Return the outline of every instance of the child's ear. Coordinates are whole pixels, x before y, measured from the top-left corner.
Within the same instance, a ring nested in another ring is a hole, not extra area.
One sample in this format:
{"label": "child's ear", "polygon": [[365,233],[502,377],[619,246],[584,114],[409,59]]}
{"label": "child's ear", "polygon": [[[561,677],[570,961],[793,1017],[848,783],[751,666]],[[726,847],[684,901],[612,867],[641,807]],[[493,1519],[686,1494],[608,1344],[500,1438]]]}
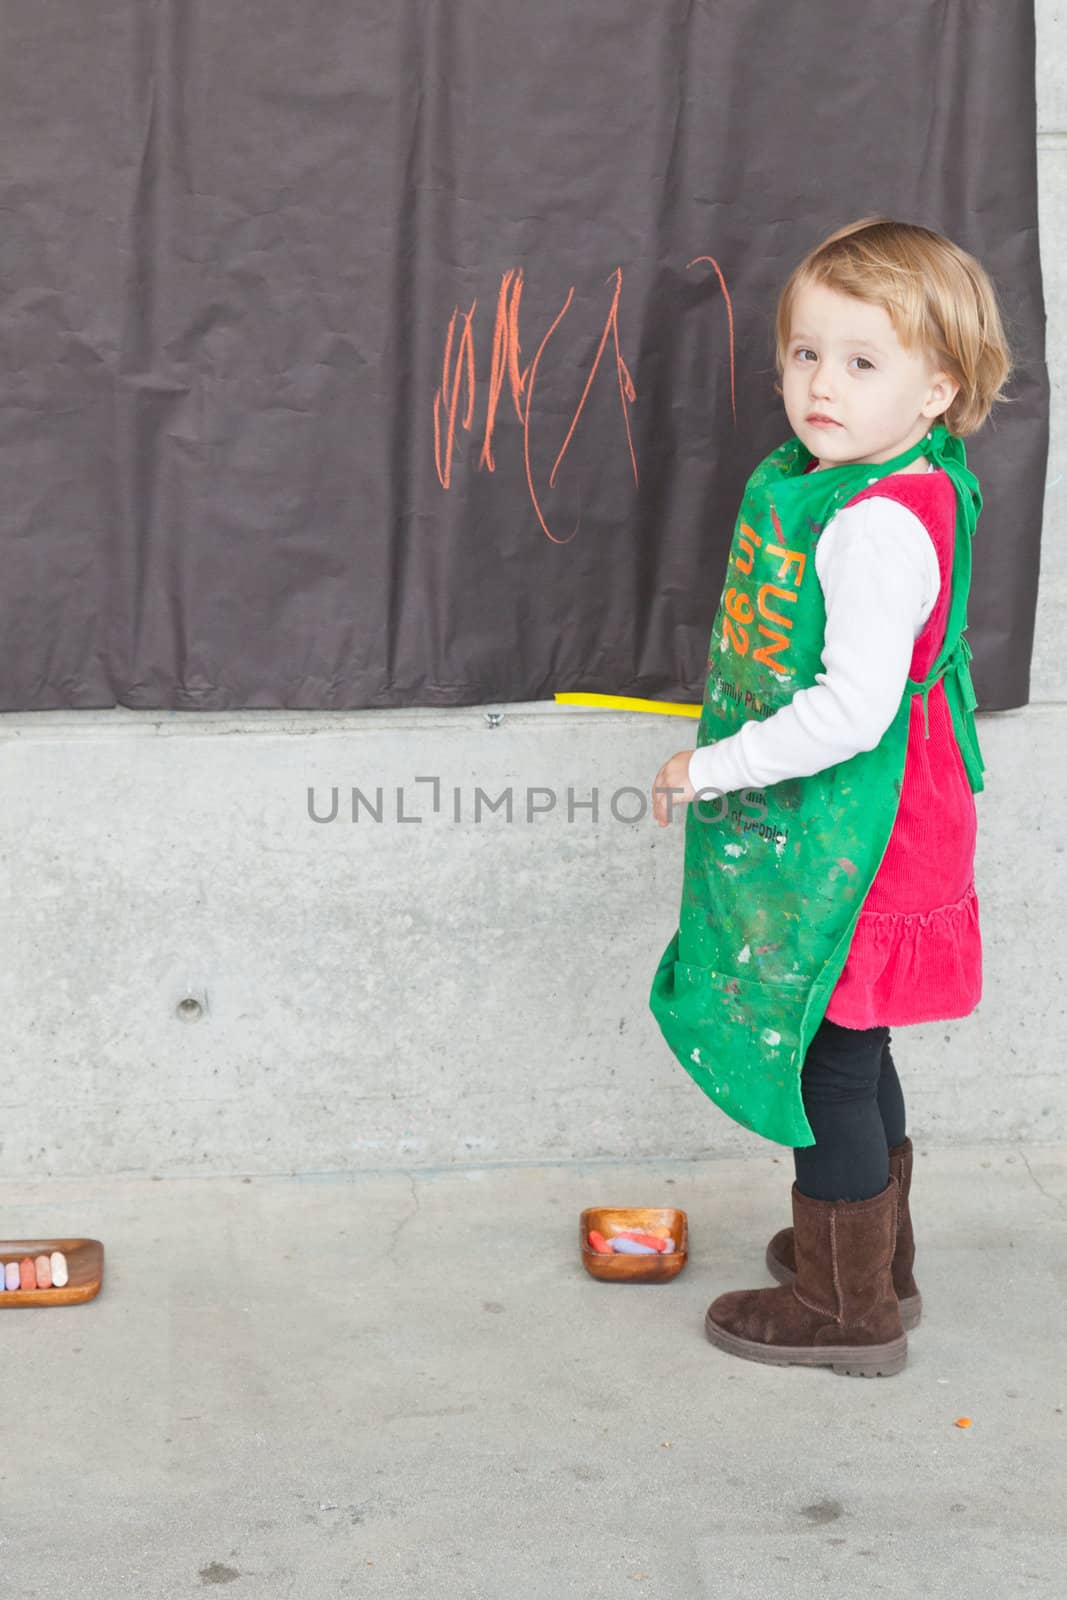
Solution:
{"label": "child's ear", "polygon": [[932,381],[928,399],[923,409],[928,416],[939,416],[949,408],[959,392],[961,386],[948,373],[938,372]]}

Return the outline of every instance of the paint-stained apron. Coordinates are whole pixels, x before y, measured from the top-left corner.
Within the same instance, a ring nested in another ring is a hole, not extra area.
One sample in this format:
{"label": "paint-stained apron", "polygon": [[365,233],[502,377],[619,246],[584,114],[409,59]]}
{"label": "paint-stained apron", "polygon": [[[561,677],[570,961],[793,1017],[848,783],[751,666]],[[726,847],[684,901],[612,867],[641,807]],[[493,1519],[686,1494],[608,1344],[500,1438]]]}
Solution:
{"label": "paint-stained apron", "polygon": [[951,595],[943,645],[924,681],[908,679],[896,715],[877,746],[814,774],[759,789],[698,798],[687,807],[680,921],[655,974],[649,1004],[669,1047],[702,1091],[738,1123],[774,1141],[798,1148],[815,1142],[802,1102],[801,1075],[806,1054],[846,961],[862,905],[888,846],[900,799],[912,696],[921,693],[925,711],[932,686],[943,677],[953,726],[972,792],[980,792],[984,767],[973,718],[976,700],[968,666],[972,654],[964,636],[971,570],[971,541],[983,501],[962,442],[939,423],[915,446],[888,462],[852,464],[805,473],[814,456],[795,436],[763,459],[748,481],[738,513],[722,596],[712,632],[697,748],[730,736],[746,721],[771,715],[824,672],[825,603],[813,562],[817,540],[830,518],[861,490],[924,455],[949,474],[957,495]]}

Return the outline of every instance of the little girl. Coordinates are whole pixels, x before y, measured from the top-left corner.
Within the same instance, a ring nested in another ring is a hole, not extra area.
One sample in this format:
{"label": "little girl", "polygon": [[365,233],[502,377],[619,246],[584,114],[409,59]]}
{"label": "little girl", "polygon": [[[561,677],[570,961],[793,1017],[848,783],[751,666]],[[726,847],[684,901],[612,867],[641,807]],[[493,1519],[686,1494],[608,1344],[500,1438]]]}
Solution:
{"label": "little girl", "polygon": [[717,1347],[746,1359],[872,1376],[900,1372],[921,1308],[908,1203],[912,1164],[902,1093],[890,1051],[890,1027],[967,1016],[981,999],[982,954],[974,878],[975,794],[984,787],[965,637],[972,538],[983,499],[961,442],[984,422],[1013,368],[993,287],[981,264],[946,238],[926,228],[875,216],[840,229],[802,259],[783,288],[776,315],[778,386],[793,436],[755,468],[742,498],[712,639],[696,750],[679,752],[662,766],[652,791],[655,819],[666,826],[673,797],[688,805],[680,924],[656,972],[649,1004],[672,1050],[703,1091],[739,1123],[794,1149],[793,1226],[773,1236],[766,1263],[781,1287],[723,1293],[707,1309],[706,1334]]}

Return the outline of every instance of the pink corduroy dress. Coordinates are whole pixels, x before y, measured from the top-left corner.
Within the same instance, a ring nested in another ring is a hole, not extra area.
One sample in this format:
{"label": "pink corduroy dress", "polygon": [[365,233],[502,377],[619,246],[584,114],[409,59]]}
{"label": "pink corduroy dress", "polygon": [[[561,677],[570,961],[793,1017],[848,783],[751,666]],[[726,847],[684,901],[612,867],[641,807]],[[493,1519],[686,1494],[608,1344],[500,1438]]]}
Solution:
{"label": "pink corduroy dress", "polygon": [[[929,693],[929,739],[924,736],[922,696],[912,695],[907,751],[899,807],[886,852],[865,898],[845,966],[824,1013],[832,1022],[851,1028],[912,1024],[961,1018],[974,1010],[982,995],[982,949],[974,871],[977,820],[974,799],[955,737],[942,679]],[[955,492],[949,476],[941,469],[920,474],[894,474],[852,498],[849,505],[874,495],[888,495],[918,515],[935,545],[941,580],[937,601],[914,646],[909,675],[919,681],[927,675],[943,641],[950,599],[955,530]]]}

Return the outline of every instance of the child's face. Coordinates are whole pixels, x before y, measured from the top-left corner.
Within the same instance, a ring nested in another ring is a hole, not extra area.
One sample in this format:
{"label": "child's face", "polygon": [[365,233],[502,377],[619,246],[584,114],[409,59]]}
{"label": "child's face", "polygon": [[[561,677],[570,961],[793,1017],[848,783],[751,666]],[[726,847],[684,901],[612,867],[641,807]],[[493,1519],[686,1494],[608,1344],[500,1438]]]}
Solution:
{"label": "child's face", "polygon": [[[819,460],[822,467],[888,461],[918,442],[955,397],[959,386],[943,372],[935,372],[925,353],[906,350],[900,343],[886,309],[816,283],[800,289],[794,301],[782,382],[783,400],[792,431]],[[833,426],[809,420],[815,414],[830,418]]]}

